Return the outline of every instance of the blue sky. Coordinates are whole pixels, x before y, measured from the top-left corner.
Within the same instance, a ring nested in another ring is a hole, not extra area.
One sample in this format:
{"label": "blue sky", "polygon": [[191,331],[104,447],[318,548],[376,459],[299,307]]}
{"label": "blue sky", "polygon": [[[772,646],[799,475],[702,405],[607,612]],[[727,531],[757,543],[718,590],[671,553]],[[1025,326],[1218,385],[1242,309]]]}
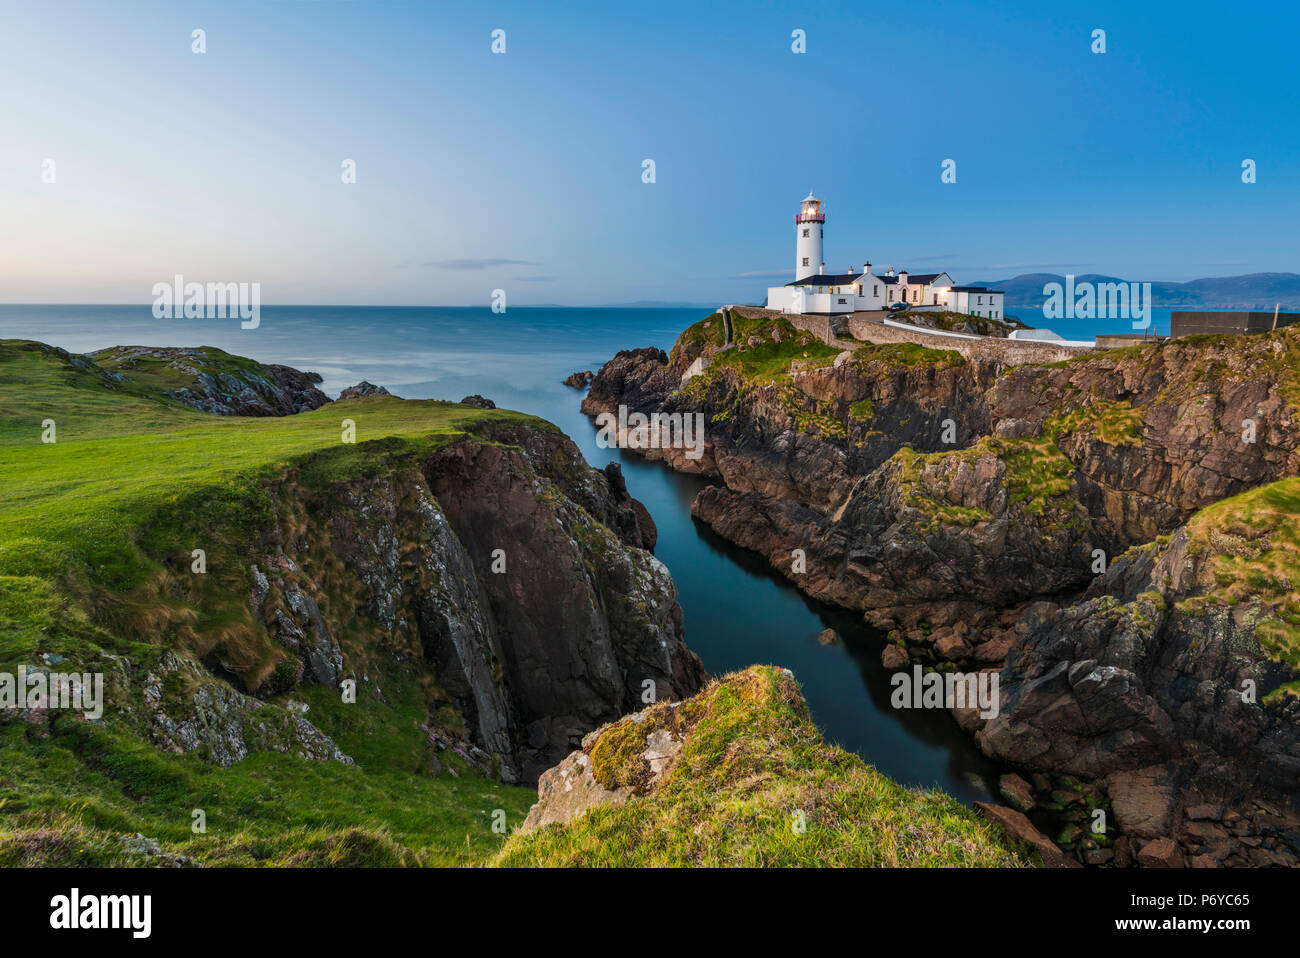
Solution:
{"label": "blue sky", "polygon": [[[861,3],[439,4],[389,2],[0,2],[0,302],[148,302],[152,285],[181,272],[188,280],[261,282],[263,302],[486,305],[496,287],[514,304],[753,300],[793,269],[793,211],[810,188],[826,201],[827,268],[873,265],[949,270],[960,283],[1038,271],[1114,274],[1158,281],[1300,268],[1300,109],[1296,101],[1294,46],[1300,15],[1294,5]],[[206,30],[207,53],[191,53],[191,30]],[[1240,182],[1244,158],[1257,161],[1257,183]],[[506,54],[491,53],[491,31],[506,30]],[[356,160],[357,183],[341,183],[342,160]],[[957,183],[941,183],[941,162],[956,160]],[[1091,32],[1105,29],[1107,53],[1091,53]],[[805,30],[807,53],[792,53],[792,30]],[[642,183],[642,159],[656,161],[656,183]],[[44,160],[55,160],[55,183],[41,182]]]}

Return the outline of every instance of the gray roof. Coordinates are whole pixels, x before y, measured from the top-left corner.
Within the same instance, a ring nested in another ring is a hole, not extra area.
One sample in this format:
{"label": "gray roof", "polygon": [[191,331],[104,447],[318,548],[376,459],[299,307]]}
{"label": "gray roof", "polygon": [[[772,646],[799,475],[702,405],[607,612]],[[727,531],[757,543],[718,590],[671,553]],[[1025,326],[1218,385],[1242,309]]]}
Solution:
{"label": "gray roof", "polygon": [[852,273],[850,274],[815,274],[792,282],[785,285],[814,286],[833,286],[848,285],[861,282],[865,273]]}

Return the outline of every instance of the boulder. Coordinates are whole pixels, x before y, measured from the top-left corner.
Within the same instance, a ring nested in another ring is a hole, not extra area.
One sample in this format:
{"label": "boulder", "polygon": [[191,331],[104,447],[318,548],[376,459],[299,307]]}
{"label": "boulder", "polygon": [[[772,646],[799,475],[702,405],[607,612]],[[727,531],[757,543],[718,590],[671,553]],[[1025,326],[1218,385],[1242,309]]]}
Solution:
{"label": "boulder", "polygon": [[1224,814],[1223,806],[1204,804],[1198,804],[1186,807],[1184,814],[1189,820],[1196,821],[1206,820],[1211,821],[1222,821]]}
{"label": "boulder", "polygon": [[574,751],[558,765],[546,771],[539,777],[538,786],[539,800],[531,808],[520,830],[525,832],[547,825],[567,822],[597,807],[623,804],[632,794],[632,788],[623,786],[610,790],[599,784],[592,773],[590,757],[584,752]]}
{"label": "boulder", "polygon": [[902,647],[891,643],[885,647],[882,653],[881,660],[884,668],[891,671],[905,667],[910,660],[907,651]]}
{"label": "boulder", "polygon": [[952,628],[941,630],[936,635],[934,646],[939,655],[947,661],[955,662],[965,658],[969,651],[969,647]]}
{"label": "boulder", "polygon": [[1030,822],[1026,816],[1014,809],[982,802],[975,802],[976,808],[992,822],[1002,826],[1009,836],[1025,843],[1039,853],[1045,867],[1082,867],[1076,860],[1068,856]]}
{"label": "boulder", "polygon": [[1139,838],[1153,838],[1167,833],[1171,823],[1175,800],[1175,791],[1172,778],[1163,766],[1154,766],[1142,769],[1112,773],[1106,780],[1106,787],[1117,823],[1122,830]]}
{"label": "boulder", "polygon": [[1013,773],[1009,773],[1001,776],[999,780],[999,792],[1016,811],[1027,812],[1033,809],[1035,805],[1032,787],[1025,779]]}
{"label": "boulder", "polygon": [[1175,868],[1184,867],[1183,855],[1177,844],[1169,837],[1160,837],[1146,843],[1139,851],[1137,857],[1138,864],[1144,867]]}

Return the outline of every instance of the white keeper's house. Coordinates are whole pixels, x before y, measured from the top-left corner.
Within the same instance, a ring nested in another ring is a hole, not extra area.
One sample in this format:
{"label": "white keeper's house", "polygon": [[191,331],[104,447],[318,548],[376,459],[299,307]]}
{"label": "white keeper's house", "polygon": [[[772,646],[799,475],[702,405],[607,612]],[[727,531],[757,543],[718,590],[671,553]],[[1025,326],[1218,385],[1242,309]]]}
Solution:
{"label": "white keeper's house", "polygon": [[860,273],[850,266],[846,273],[827,273],[822,254],[825,219],[821,201],[810,193],[802,202],[795,218],[796,242],[796,263],[793,281],[783,286],[768,287],[767,308],[787,313],[828,315],[887,309],[895,303],[906,303],[910,309],[951,311],[1003,320],[1003,292],[984,287],[955,285],[948,273],[911,273],[907,270],[890,267],[882,274],[875,273],[870,262],[865,262]]}

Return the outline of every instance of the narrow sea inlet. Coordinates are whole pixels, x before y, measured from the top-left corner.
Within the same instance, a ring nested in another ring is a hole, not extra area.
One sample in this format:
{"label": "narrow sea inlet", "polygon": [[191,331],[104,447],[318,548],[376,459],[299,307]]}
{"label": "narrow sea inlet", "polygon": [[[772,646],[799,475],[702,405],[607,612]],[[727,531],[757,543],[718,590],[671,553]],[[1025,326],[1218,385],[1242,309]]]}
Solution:
{"label": "narrow sea inlet", "polygon": [[[769,570],[763,559],[728,544],[691,518],[690,505],[705,480],[673,473],[630,452],[599,447],[596,427],[578,411],[582,392],[560,383],[571,372],[597,368],[621,349],[648,346],[670,349],[678,334],[709,309],[513,308],[501,315],[482,308],[263,307],[259,329],[241,330],[238,323],[216,320],[156,320],[147,306],[4,306],[0,306],[0,338],[38,339],[79,353],[119,344],[213,345],[239,355],[321,373],[330,395],[364,378],[406,398],[460,399],[474,393],[554,422],[578,444],[589,463],[600,468],[613,459],[621,463],[630,493],[645,503],[660,530],[656,554],[674,574],[685,616],[687,642],[714,675],[764,662],[792,670],[826,739],[852,750],[901,784],[941,788],[965,803],[991,798],[997,770],[943,710],[891,708],[889,675],[880,664],[882,640],[853,615],[815,604]],[[820,645],[816,636],[829,627],[843,638],[834,645]],[[365,421],[358,423],[358,441],[365,441]]]}

